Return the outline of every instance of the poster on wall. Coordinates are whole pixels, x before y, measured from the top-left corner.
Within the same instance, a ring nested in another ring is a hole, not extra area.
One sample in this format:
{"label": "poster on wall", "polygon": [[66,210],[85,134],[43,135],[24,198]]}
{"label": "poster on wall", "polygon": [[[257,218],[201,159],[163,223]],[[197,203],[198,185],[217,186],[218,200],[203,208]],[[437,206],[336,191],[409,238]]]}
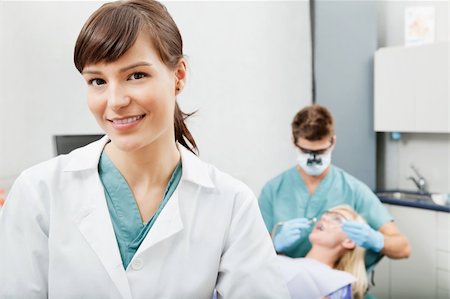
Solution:
{"label": "poster on wall", "polygon": [[405,45],[408,46],[425,44],[434,42],[435,30],[435,11],[434,7],[409,7],[405,9]]}

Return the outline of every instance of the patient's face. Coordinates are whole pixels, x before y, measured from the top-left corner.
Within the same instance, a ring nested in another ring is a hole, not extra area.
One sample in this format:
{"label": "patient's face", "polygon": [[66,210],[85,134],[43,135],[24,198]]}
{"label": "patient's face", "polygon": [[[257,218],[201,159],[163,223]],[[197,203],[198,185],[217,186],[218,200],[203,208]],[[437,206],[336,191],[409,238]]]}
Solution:
{"label": "patient's face", "polygon": [[352,218],[351,214],[344,210],[335,210],[324,213],[315,226],[309,237],[312,244],[321,245],[327,247],[334,248],[340,245],[347,237],[341,228],[342,224],[346,221]]}

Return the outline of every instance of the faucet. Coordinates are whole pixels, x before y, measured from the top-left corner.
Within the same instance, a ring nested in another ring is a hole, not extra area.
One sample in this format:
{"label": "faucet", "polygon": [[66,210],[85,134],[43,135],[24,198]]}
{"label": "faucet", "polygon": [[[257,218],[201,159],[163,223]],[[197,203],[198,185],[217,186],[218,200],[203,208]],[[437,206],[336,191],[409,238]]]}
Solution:
{"label": "faucet", "polygon": [[427,182],[423,176],[422,176],[414,165],[410,165],[411,169],[413,170],[417,177],[411,176],[407,177],[408,180],[412,180],[418,189],[419,193],[422,194],[428,193],[428,186]]}

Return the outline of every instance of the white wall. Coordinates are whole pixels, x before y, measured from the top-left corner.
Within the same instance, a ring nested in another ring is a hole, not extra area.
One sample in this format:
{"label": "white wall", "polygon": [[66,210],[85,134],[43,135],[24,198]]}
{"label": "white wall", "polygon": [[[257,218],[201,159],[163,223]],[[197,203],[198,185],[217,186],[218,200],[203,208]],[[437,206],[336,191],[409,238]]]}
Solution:
{"label": "white wall", "polygon": [[[400,141],[392,141],[389,134],[382,135],[382,141],[380,166],[383,170],[378,177],[379,188],[390,189],[416,190],[415,184],[405,178],[413,174],[410,165],[414,164],[428,181],[430,192],[450,192],[450,134],[432,134],[404,133]],[[404,45],[404,11],[406,7],[422,6],[435,8],[435,41],[448,41],[450,33],[449,26],[449,17],[450,1],[379,1],[379,47]]]}
{"label": "white wall", "polygon": [[[274,2],[166,2],[167,6],[182,32],[189,64],[190,75],[186,89],[179,99],[181,107],[187,112],[199,109],[198,113],[187,122],[199,146],[201,158],[245,181],[257,194],[266,180],[295,163],[294,151],[290,141],[290,122],[296,111],[310,103],[311,94],[310,61],[309,9],[307,1]],[[9,187],[12,181],[23,169],[53,156],[52,134],[99,133],[99,129],[85,104],[85,87],[72,62],[73,47],[77,35],[88,15],[99,6],[99,2],[0,2],[0,187]]]}
{"label": "white wall", "polygon": [[99,131],[94,119],[90,117],[85,101],[84,87],[80,76],[73,65],[72,51],[75,40],[84,20],[98,4],[86,2],[82,4],[77,3],[39,2],[2,2],[0,8],[0,158],[0,187],[8,188],[13,180],[23,169],[53,156],[52,135],[62,133],[87,133]]}

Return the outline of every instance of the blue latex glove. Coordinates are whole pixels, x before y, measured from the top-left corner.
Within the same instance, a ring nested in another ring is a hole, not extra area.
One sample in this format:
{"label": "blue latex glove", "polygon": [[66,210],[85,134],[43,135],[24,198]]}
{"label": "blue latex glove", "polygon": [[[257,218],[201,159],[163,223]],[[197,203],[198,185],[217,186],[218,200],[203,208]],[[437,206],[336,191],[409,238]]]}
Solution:
{"label": "blue latex glove", "polygon": [[302,229],[308,228],[310,225],[310,221],[306,218],[297,218],[284,222],[282,226],[280,231],[276,234],[273,241],[276,252],[282,252],[293,244],[298,240],[301,236]]}
{"label": "blue latex glove", "polygon": [[359,222],[349,220],[345,222],[342,226],[343,231],[347,234],[350,239],[360,246],[374,251],[379,253],[383,249],[384,245],[384,236],[379,232],[373,229],[368,225],[364,223],[357,223]]}

